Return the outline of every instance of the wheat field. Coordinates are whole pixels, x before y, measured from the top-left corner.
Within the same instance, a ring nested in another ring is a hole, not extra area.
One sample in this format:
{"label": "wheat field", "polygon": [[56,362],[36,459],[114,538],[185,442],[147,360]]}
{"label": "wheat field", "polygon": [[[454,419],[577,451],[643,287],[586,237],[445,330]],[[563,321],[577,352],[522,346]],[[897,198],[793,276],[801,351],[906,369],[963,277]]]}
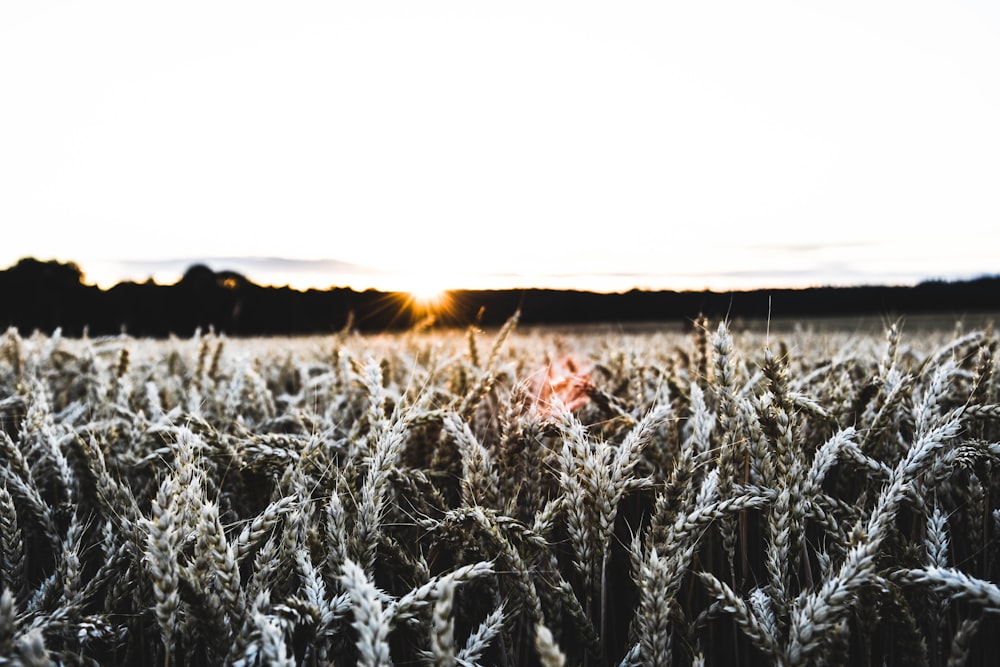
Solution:
{"label": "wheat field", "polygon": [[0,345],[0,664],[201,665],[931,665],[996,664],[1000,605],[1000,486],[992,469],[1000,459],[1000,384],[996,376],[996,336],[990,327],[908,332],[905,322],[889,323],[877,334],[799,329],[779,333],[699,319],[690,330],[625,333],[518,330],[516,315],[501,329],[287,339],[231,339],[208,331],[187,339],[75,339],[7,331]]}

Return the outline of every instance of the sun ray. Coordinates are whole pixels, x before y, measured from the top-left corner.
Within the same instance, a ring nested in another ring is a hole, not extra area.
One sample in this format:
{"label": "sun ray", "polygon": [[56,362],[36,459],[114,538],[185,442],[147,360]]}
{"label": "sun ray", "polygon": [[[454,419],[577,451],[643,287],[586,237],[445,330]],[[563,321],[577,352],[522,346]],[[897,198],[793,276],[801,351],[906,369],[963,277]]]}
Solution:
{"label": "sun ray", "polygon": [[407,280],[406,299],[405,306],[418,326],[429,326],[448,319],[452,313],[453,305],[451,292],[444,287],[445,283],[440,276],[423,274],[410,276]]}

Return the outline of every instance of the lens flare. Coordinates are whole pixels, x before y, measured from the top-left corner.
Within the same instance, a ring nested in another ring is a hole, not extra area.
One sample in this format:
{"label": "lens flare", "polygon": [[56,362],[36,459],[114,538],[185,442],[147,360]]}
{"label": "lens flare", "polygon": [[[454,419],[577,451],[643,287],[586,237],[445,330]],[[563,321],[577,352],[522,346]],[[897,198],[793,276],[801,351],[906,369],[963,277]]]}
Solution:
{"label": "lens flare", "polygon": [[450,320],[453,314],[452,310],[453,306],[452,295],[444,286],[444,281],[433,275],[410,276],[406,281],[406,290],[404,294],[404,311],[408,311],[416,327],[427,327],[442,323]]}
{"label": "lens flare", "polygon": [[408,293],[413,304],[417,307],[430,310],[435,310],[441,306],[447,299],[447,291],[429,284],[415,287],[409,288]]}

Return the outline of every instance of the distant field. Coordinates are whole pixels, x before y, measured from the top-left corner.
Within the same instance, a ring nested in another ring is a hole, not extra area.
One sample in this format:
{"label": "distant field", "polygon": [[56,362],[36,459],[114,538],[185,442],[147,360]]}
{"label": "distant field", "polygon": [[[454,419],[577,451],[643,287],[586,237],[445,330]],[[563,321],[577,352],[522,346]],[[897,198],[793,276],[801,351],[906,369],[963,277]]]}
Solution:
{"label": "distant field", "polygon": [[[825,317],[797,317],[777,316],[771,319],[758,319],[738,318],[727,320],[729,328],[737,332],[745,331],[764,334],[768,331],[786,333],[800,330],[805,332],[854,334],[868,336],[880,336],[890,325],[898,323],[902,331],[915,333],[932,332],[952,332],[959,330],[984,329],[1000,321],[1000,312],[988,313],[948,313],[901,316],[897,315],[876,316],[868,315]],[[543,332],[548,331],[566,334],[602,334],[625,333],[630,334],[685,333],[692,328],[694,319],[653,322],[598,323],[579,325],[555,325],[526,327],[530,330]]]}
{"label": "distant field", "polygon": [[518,329],[513,319],[500,330],[232,340],[212,334],[160,341],[123,337],[77,340],[5,333],[0,351],[0,661],[129,664],[725,665],[994,664],[1000,607],[1000,384],[996,372],[997,337],[986,315],[968,319],[909,317],[900,326],[878,319],[740,321]]}

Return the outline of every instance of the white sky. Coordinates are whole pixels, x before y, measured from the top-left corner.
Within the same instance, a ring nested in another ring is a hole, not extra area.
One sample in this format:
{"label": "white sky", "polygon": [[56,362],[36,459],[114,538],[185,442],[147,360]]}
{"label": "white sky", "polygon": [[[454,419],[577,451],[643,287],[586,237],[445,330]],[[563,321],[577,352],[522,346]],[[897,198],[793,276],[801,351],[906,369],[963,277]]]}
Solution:
{"label": "white sky", "polygon": [[[0,3],[0,267],[27,255],[78,262],[91,280],[107,284],[125,277],[173,280],[188,263],[209,257],[215,269],[253,266],[255,282],[402,288],[430,279],[448,287],[731,288],[898,282],[1000,273],[1000,12],[990,0],[786,2],[403,1],[399,2],[52,2],[18,0]],[[237,258],[337,260],[385,272],[332,272]]]}

